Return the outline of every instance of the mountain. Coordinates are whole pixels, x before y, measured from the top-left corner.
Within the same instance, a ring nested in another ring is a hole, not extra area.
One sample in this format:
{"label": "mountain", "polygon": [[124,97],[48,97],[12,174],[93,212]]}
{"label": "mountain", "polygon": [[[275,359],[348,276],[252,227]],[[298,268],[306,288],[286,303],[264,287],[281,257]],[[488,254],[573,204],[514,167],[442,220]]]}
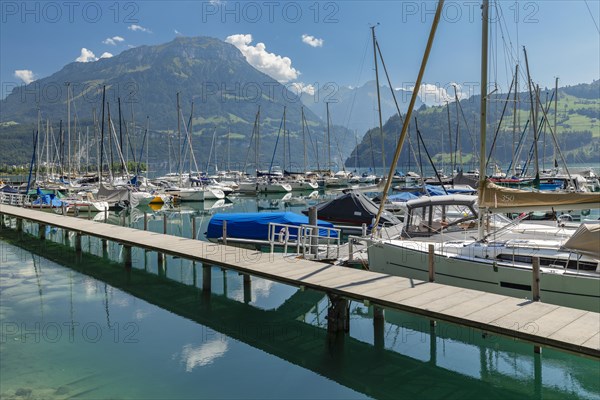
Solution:
{"label": "mountain", "polygon": [[[378,126],[377,99],[377,91],[376,82],[372,80],[357,88],[341,87],[332,83],[324,85],[313,94],[303,93],[301,98],[304,104],[323,120],[326,120],[326,102],[330,102],[330,116],[333,124],[342,126],[357,134],[360,139],[371,128]],[[385,121],[398,112],[389,86],[380,84],[382,120]],[[401,112],[405,112],[410,102],[412,91],[401,89],[395,89],[394,92]],[[414,108],[419,108],[423,103],[419,97]]]}
{"label": "mountain", "polygon": [[[116,56],[85,63],[74,61],[50,76],[16,88],[0,104],[2,110],[0,138],[8,140],[12,132],[19,135],[37,128],[38,106],[43,121],[48,120],[54,132],[55,142],[59,144],[59,123],[61,119],[63,131],[68,131],[67,101],[69,81],[71,104],[71,136],[73,141],[89,129],[89,135],[99,135],[100,122],[93,126],[93,113],[100,121],[102,110],[102,87],[106,86],[107,115],[109,106],[115,132],[119,137],[131,131],[133,153],[125,138],[123,148],[130,160],[135,152],[138,158],[148,115],[149,131],[150,164],[159,164],[162,169],[168,168],[168,159],[175,160],[179,152],[174,145],[179,145],[176,95],[179,91],[182,116],[181,121],[189,121],[192,100],[194,104],[193,132],[192,141],[199,167],[204,169],[210,156],[212,164],[219,161],[221,169],[229,153],[232,167],[242,168],[246,160],[254,161],[250,141],[258,108],[260,107],[260,168],[269,168],[285,106],[290,148],[302,146],[301,102],[298,97],[277,81],[252,67],[236,47],[217,39],[206,37],[179,37],[169,43],[151,46],[141,46],[127,50]],[[307,108],[305,114],[312,142],[324,143],[325,124]],[[310,164],[314,165],[318,156],[322,160],[323,148],[309,145],[308,155]],[[5,160],[4,163],[26,163],[32,147],[23,149],[23,157]],[[284,140],[280,138],[274,163],[282,166]],[[339,127],[334,127],[332,143],[345,131]],[[341,143],[341,154],[348,154],[352,145]],[[94,160],[96,151],[91,144],[88,152]],[[303,156],[295,158],[296,168],[303,162]],[[108,136],[108,115],[104,132]],[[185,122],[181,128],[185,139]],[[122,121],[119,125],[119,113]]]}
{"label": "mountain", "polygon": [[[427,107],[423,106],[413,112],[427,150],[438,168],[445,166],[445,172],[451,171],[450,160],[462,157],[464,168],[478,168],[480,96],[474,96],[449,104],[450,116],[450,130],[448,122],[448,110],[446,106]],[[559,88],[556,119],[556,136],[559,147],[567,163],[589,163],[597,166],[600,162],[600,79],[591,83]],[[529,93],[518,93],[517,128],[513,130],[514,113],[512,100],[502,115],[507,94],[492,94],[488,101],[487,154],[498,131],[497,137],[492,154],[492,162],[506,168],[513,157],[513,152],[518,150],[520,140],[522,144],[518,162],[524,164],[530,157],[533,141],[530,123]],[[543,89],[539,95],[548,110],[546,114],[550,124],[542,124],[543,111],[539,111],[538,124],[541,128],[538,141],[538,150],[541,167],[551,168],[555,159],[561,164],[560,154],[554,151],[554,142],[550,130],[554,130],[554,109],[553,90]],[[366,133],[363,139],[353,151],[346,161],[346,167],[375,167],[381,170],[382,160],[382,143],[378,129],[372,129]],[[409,128],[410,139],[405,142],[398,164],[398,170],[417,170],[418,159],[428,171],[432,170],[424,148],[420,144],[412,122]],[[385,123],[383,146],[388,169],[393,156],[402,126],[400,118],[396,114]],[[457,129],[459,133],[459,145],[456,144]],[[448,145],[452,136],[452,148]]]}

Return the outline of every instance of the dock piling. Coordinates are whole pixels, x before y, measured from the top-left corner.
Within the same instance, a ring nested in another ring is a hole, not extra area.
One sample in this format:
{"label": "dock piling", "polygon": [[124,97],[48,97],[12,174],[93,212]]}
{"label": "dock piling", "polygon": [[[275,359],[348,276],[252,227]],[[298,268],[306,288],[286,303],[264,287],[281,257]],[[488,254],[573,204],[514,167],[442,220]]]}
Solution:
{"label": "dock piling", "polygon": [[384,310],[382,307],[374,305],[373,308],[373,315],[374,337],[374,346],[379,349],[384,349],[384,340],[385,334],[384,336],[385,318]]}
{"label": "dock piling", "polygon": [[167,234],[167,215],[165,214],[163,214],[163,234]]}
{"label": "dock piling", "polygon": [[434,245],[429,243],[428,248],[428,262],[429,282],[433,282],[435,281],[435,277],[434,250]]}
{"label": "dock piling", "polygon": [[211,265],[203,264],[202,267],[203,276],[202,279],[202,290],[208,292],[212,291],[211,290],[212,277],[211,276],[212,269]]}
{"label": "dock piling", "polygon": [[349,301],[346,299],[335,295],[329,294],[329,298],[331,304],[327,312],[327,331],[330,333],[335,334],[339,332],[349,332],[350,327],[349,310]]}
{"label": "dock piling", "polygon": [[82,254],[82,245],[81,240],[82,242],[82,236],[80,232],[77,232],[75,236],[75,249],[77,256],[81,256]]}
{"label": "dock piling", "polygon": [[227,245],[227,220],[224,220],[223,222],[222,235],[223,241],[222,239],[223,245]]}
{"label": "dock piling", "polygon": [[[310,246],[310,254],[317,256],[318,251],[318,228],[313,228],[311,233]],[[317,226],[318,220],[317,212],[317,208],[313,206],[308,209],[309,213],[308,218],[309,216],[309,225],[313,226]]]}
{"label": "dock piling", "polygon": [[123,245],[123,261],[125,265],[125,268],[130,269],[132,266],[132,251],[131,246]]}
{"label": "dock piling", "polygon": [[144,212],[144,220],[143,224],[144,228],[143,227],[144,231],[146,231],[148,230],[148,223],[147,216],[147,212]]}
{"label": "dock piling", "polygon": [[196,218],[192,216],[191,219],[191,228],[192,232],[191,233],[191,237],[192,239],[196,239]]}
{"label": "dock piling", "polygon": [[248,304],[252,301],[251,284],[251,276],[247,274],[243,274],[243,287],[244,303]]}

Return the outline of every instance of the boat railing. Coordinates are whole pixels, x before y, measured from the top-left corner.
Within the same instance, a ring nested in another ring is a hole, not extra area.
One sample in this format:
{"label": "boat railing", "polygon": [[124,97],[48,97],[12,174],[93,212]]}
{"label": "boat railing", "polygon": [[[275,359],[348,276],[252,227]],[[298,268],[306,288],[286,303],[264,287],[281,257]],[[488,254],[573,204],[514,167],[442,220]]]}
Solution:
{"label": "boat railing", "polygon": [[[311,258],[318,260],[325,259],[338,259],[340,255],[341,233],[341,229],[314,225],[301,225],[299,232],[300,232],[299,236],[301,251],[303,258],[307,258],[307,254],[311,255]],[[336,257],[332,257],[334,253]]]}
{"label": "boat railing", "polygon": [[0,204],[10,205],[15,206],[22,206],[25,204],[25,200],[27,196],[25,194],[13,193],[0,192]]}

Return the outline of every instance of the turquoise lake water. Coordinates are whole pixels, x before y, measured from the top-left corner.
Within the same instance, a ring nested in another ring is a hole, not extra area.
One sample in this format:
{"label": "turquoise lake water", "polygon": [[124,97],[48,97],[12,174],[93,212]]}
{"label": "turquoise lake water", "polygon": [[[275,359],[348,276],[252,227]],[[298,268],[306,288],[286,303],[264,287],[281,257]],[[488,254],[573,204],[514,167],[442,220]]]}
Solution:
{"label": "turquoise lake water", "polygon": [[[537,356],[530,344],[440,322],[432,329],[427,319],[386,309],[383,334],[375,335],[371,308],[352,301],[350,333],[333,338],[326,333],[328,298],[323,294],[252,277],[250,292],[244,291],[242,275],[213,267],[211,293],[202,292],[202,265],[167,256],[166,268],[158,268],[156,253],[133,249],[133,268],[127,271],[119,261],[121,248],[113,243],[104,255],[98,240],[83,238],[84,257],[78,259],[73,250],[73,237],[64,238],[62,230],[47,230],[47,241],[42,242],[27,234],[20,238],[12,229],[0,230],[0,398],[5,399],[247,399],[355,399],[359,398],[528,399],[600,399],[600,362],[546,348]],[[169,233],[190,238],[191,216],[197,219],[198,233],[204,232],[211,214],[217,211],[253,211],[270,208],[298,210],[317,200],[297,198],[291,202],[272,197],[263,199],[237,198],[227,208],[211,209],[209,203],[156,212],[148,209],[122,215],[111,213],[108,222],[143,227],[143,211],[148,212],[150,231],[163,231],[162,215],[166,213]],[[25,223],[25,229],[35,235],[38,226]]]}

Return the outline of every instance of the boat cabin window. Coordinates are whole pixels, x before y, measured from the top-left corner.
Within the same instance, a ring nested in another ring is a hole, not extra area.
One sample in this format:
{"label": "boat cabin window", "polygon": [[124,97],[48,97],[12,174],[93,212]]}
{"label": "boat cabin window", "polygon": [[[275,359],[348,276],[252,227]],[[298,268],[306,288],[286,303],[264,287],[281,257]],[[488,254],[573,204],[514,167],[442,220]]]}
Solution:
{"label": "boat cabin window", "polygon": [[405,236],[409,237],[422,236],[428,236],[442,232],[453,232],[473,228],[478,215],[471,204],[425,204],[421,207],[409,208],[404,231]]}

